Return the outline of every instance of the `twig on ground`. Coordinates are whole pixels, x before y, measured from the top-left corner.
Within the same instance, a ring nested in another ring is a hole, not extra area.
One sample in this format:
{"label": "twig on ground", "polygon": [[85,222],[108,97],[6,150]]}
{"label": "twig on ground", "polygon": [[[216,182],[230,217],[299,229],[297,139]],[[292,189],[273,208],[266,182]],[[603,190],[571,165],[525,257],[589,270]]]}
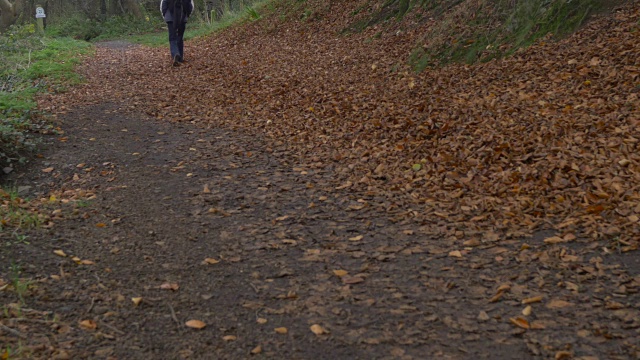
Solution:
{"label": "twig on ground", "polygon": [[85,312],[85,315],[90,313],[93,308],[95,301],[95,300],[92,296],[91,301],[91,303],[89,307]]}
{"label": "twig on ground", "polygon": [[26,339],[26,336],[18,331],[7,326],[3,324],[0,324],[0,330],[13,335],[17,337],[22,339]]}
{"label": "twig on ground", "polygon": [[105,326],[107,328],[121,335],[123,335],[126,333],[122,331],[103,321],[101,321],[101,324]]}
{"label": "twig on ground", "polygon": [[168,306],[171,312],[172,319],[176,322],[177,326],[180,327],[181,325],[172,306],[171,305],[167,303]]}
{"label": "twig on ground", "polygon": [[258,295],[259,291],[259,290],[253,283],[249,282],[249,284]]}

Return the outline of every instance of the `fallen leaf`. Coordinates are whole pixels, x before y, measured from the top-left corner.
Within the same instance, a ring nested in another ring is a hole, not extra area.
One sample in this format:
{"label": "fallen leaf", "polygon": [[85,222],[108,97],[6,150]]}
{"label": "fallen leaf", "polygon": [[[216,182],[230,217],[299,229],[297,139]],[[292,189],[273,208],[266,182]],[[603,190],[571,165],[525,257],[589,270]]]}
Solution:
{"label": "fallen leaf", "polygon": [[562,238],[557,236],[552,236],[554,237],[551,237],[544,239],[544,243],[549,244],[554,244],[567,242],[566,240]]}
{"label": "fallen leaf", "polygon": [[267,323],[269,321],[265,318],[257,318],[257,323],[262,325]]}
{"label": "fallen leaf", "polygon": [[133,297],[135,298],[131,298],[131,299],[135,306],[137,306],[142,302],[143,298],[141,297]]}
{"label": "fallen leaf", "polygon": [[288,333],[288,329],[285,327],[279,327],[274,329],[276,333],[281,334],[286,334]]}
{"label": "fallen leaf", "polygon": [[569,351],[560,351],[556,352],[554,359],[557,360],[570,359],[573,357],[573,353]]}
{"label": "fallen leaf", "polygon": [[364,280],[363,278],[356,276],[344,276],[342,277],[341,278],[343,283],[346,284],[355,284],[363,282]]}
{"label": "fallen leaf", "polygon": [[96,227],[101,228],[107,227],[106,226],[106,224],[104,223],[98,223],[97,222]]}
{"label": "fallen leaf", "polygon": [[235,341],[237,338],[237,336],[233,335],[225,335],[227,336],[223,336],[223,340],[226,341]]}
{"label": "fallen leaf", "polygon": [[479,315],[477,317],[478,320],[482,322],[487,321],[491,318],[489,316],[485,311],[480,311]]}
{"label": "fallen leaf", "polygon": [[462,253],[460,251],[457,250],[449,252],[449,257],[453,257],[460,258],[462,257]]}
{"label": "fallen leaf", "polygon": [[335,276],[342,277],[348,274],[348,272],[344,270],[333,270],[333,273]]}
{"label": "fallen leaf", "polygon": [[185,325],[188,327],[196,329],[201,329],[207,326],[206,325],[204,322],[203,322],[199,320],[190,320],[185,323]]}
{"label": "fallen leaf", "polygon": [[207,258],[202,262],[205,264],[216,264],[220,262],[220,260],[217,260],[213,258]]}
{"label": "fallen leaf", "polygon": [[54,169],[53,167],[50,167],[43,169],[42,172],[47,173],[49,173],[53,171]]}
{"label": "fallen leaf", "polygon": [[177,291],[179,289],[179,285],[176,283],[162,283],[164,284],[160,285],[160,289]]}
{"label": "fallen leaf", "polygon": [[522,304],[526,305],[527,304],[535,303],[540,302],[543,300],[543,296],[534,296],[536,297],[527,298],[522,300]]}
{"label": "fallen leaf", "polygon": [[203,193],[207,194],[210,193],[211,193],[211,191],[206,183],[204,186]]}
{"label": "fallen leaf", "polygon": [[253,355],[260,354],[262,351],[262,347],[259,345],[257,346],[253,349],[251,350],[251,354],[255,354]]}
{"label": "fallen leaf", "polygon": [[528,321],[526,319],[519,317],[515,318],[511,318],[509,319],[511,323],[521,328],[526,329],[530,329],[530,325]]}
{"label": "fallen leaf", "polygon": [[522,310],[522,314],[525,316],[527,316],[531,315],[532,311],[532,307],[529,305]]}
{"label": "fallen leaf", "polygon": [[563,300],[556,299],[549,301],[545,306],[549,309],[559,309],[569,307],[574,305],[574,304]]}
{"label": "fallen leaf", "polygon": [[317,324],[315,324],[311,326],[310,329],[315,335],[320,335],[328,333],[324,328]]}
{"label": "fallen leaf", "polygon": [[362,235],[357,235],[359,236],[352,237],[347,240],[351,241],[359,241],[363,239],[365,237]]}
{"label": "fallen leaf", "polygon": [[91,320],[84,320],[79,322],[80,327],[86,330],[93,330],[97,328],[97,324],[95,321]]}
{"label": "fallen leaf", "polygon": [[54,250],[53,253],[57,255],[62,257],[66,257],[67,256],[65,252],[62,250]]}

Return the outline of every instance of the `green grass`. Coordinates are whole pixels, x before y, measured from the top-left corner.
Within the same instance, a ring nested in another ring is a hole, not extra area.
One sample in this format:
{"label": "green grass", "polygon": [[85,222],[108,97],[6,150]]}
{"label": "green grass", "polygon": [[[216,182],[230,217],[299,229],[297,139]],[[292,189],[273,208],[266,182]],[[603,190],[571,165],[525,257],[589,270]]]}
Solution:
{"label": "green grass", "polygon": [[0,188],[0,230],[8,229],[13,231],[14,237],[18,240],[26,240],[26,238],[20,239],[21,235],[17,233],[18,229],[32,228],[41,225],[41,218],[36,212],[32,211],[25,205],[27,201],[20,198],[14,189],[4,190]]}
{"label": "green grass", "polygon": [[91,52],[91,44],[67,38],[43,38],[36,35],[33,25],[14,27],[7,33],[0,36],[0,54],[3,61],[0,61],[0,167],[11,167],[26,160],[25,155],[34,149],[37,142],[33,132],[47,125],[33,122],[33,115],[36,111],[35,97],[38,93],[64,91],[68,86],[79,83],[82,79],[74,72],[74,68],[79,62],[79,56]]}

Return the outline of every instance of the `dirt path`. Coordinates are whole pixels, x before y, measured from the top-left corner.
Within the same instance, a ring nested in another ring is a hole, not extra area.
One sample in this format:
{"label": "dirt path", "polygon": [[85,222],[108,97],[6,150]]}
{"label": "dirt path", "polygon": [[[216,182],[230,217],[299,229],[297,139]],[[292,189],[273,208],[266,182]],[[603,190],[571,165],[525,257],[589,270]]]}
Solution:
{"label": "dirt path", "polygon": [[[433,234],[433,224],[415,220],[391,198],[338,186],[331,162],[300,163],[284,142],[269,142],[250,132],[197,124],[162,121],[131,111],[127,104],[99,103],[70,111],[58,119],[64,134],[51,137],[47,153],[25,173],[8,179],[22,185],[30,197],[45,199],[54,226],[29,233],[28,243],[2,233],[5,244],[0,255],[0,281],[15,284],[0,292],[5,311],[0,320],[0,349],[20,349],[20,357],[56,359],[99,358],[124,359],[243,359],[248,357],[295,359],[425,359],[509,359],[538,358],[624,359],[640,357],[640,264],[636,254],[612,251],[586,239],[556,243],[542,242],[554,232],[540,232],[528,239],[489,239],[485,242],[457,241]],[[196,319],[207,325],[199,331],[184,323]],[[20,292],[15,281],[31,284]]]}
{"label": "dirt path", "polygon": [[[98,194],[75,219],[57,222],[50,231],[31,234],[29,245],[14,245],[3,248],[3,272],[11,261],[22,265],[21,277],[37,279],[25,300],[27,308],[53,312],[59,319],[55,326],[28,341],[47,345],[33,350],[34,357],[61,358],[245,358],[260,345],[263,357],[300,358],[522,358],[537,354],[545,357],[561,351],[604,358],[626,357],[637,352],[637,293],[614,295],[622,285],[628,293],[637,289],[638,263],[628,259],[629,270],[609,256],[604,263],[596,257],[566,262],[572,250],[546,249],[539,237],[526,241],[535,251],[521,251],[521,241],[473,249],[462,258],[448,252],[445,244],[422,233],[419,224],[391,221],[386,211],[369,206],[366,195],[327,190],[332,169],[293,170],[282,149],[271,149],[252,136],[226,130],[168,123],[126,113],[109,103],[68,113],[61,122],[67,141],[52,147],[41,165],[55,168],[51,173],[34,172],[33,191],[48,192],[48,187],[74,189],[74,180]],[[546,329],[528,330],[513,325],[509,319],[521,316],[521,300],[542,295],[544,303],[533,303],[534,325]],[[581,291],[561,289],[555,280],[571,272]],[[79,266],[52,253],[59,250],[96,263]],[[195,318],[208,324],[202,331],[186,328],[183,323]],[[96,330],[84,329],[80,322],[94,320]],[[309,328],[317,324],[328,333],[316,335]],[[220,261],[214,264],[202,264],[206,257]],[[539,265],[542,256],[550,256],[544,267]],[[141,305],[135,306],[131,298],[142,297]],[[33,332],[32,324],[16,328]],[[276,333],[274,328],[287,328],[287,334]],[[589,266],[597,273],[589,277]]]}

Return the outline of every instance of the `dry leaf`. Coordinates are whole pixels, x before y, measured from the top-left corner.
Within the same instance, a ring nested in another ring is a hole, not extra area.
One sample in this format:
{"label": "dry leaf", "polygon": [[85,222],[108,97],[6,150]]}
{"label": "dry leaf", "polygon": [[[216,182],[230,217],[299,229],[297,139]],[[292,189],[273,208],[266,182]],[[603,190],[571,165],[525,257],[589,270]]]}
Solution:
{"label": "dry leaf", "polygon": [[135,298],[131,298],[131,299],[135,306],[137,306],[142,302],[143,298],[141,297],[133,297]]}
{"label": "dry leaf", "polygon": [[348,274],[348,272],[344,270],[333,270],[333,273],[335,276],[342,277]]}
{"label": "dry leaf", "polygon": [[257,318],[257,323],[262,325],[267,323],[269,321],[265,318]]}
{"label": "dry leaf", "polygon": [[202,329],[207,326],[206,325],[205,323],[199,320],[190,320],[185,323],[185,325],[188,327],[196,329]]}
{"label": "dry leaf", "polygon": [[573,358],[573,353],[569,351],[557,351],[554,358],[556,360],[560,360],[569,359]]}
{"label": "dry leaf", "polygon": [[207,258],[202,262],[205,264],[216,264],[220,262],[220,260],[217,260],[213,258]]}
{"label": "dry leaf", "polygon": [[352,237],[347,240],[351,241],[359,241],[363,239],[365,237],[362,235],[357,235],[359,236]]}
{"label": "dry leaf", "polygon": [[54,250],[53,253],[57,255],[62,257],[66,257],[67,256],[65,252],[62,250]]}
{"label": "dry leaf", "polygon": [[530,305],[526,307],[522,310],[522,314],[525,316],[527,316],[531,315],[532,311],[532,307]]}
{"label": "dry leaf", "polygon": [[479,315],[477,317],[478,320],[482,322],[487,321],[491,318],[489,316],[485,311],[480,311]]}
{"label": "dry leaf", "polygon": [[281,334],[286,334],[288,333],[288,329],[285,327],[279,327],[274,329],[276,333]]}
{"label": "dry leaf", "polygon": [[449,257],[453,257],[460,258],[462,257],[462,253],[460,251],[457,250],[449,252]]}
{"label": "dry leaf", "polygon": [[528,321],[526,319],[519,317],[515,318],[511,318],[509,319],[511,323],[521,328],[526,329],[530,329],[530,325]]}
{"label": "dry leaf", "polygon": [[355,284],[363,282],[364,280],[363,278],[356,276],[350,276],[346,275],[342,277],[341,278],[343,283],[346,284]]}
{"label": "dry leaf", "polygon": [[315,324],[311,326],[310,329],[315,335],[320,335],[328,333],[324,328],[317,324]]}
{"label": "dry leaf", "polygon": [[86,330],[93,330],[97,328],[97,324],[95,321],[91,320],[84,320],[79,322],[80,327]]}
{"label": "dry leaf", "polygon": [[573,306],[574,304],[563,300],[556,299],[549,301],[546,305],[547,308],[552,309],[559,309]]}
{"label": "dry leaf", "polygon": [[160,285],[160,289],[176,291],[179,289],[179,285],[176,283],[162,283],[164,284]]}
{"label": "dry leaf", "polygon": [[43,168],[42,172],[47,173],[51,173],[54,169],[53,167],[49,167],[44,169]]}
{"label": "dry leaf", "polygon": [[522,300],[522,304],[526,305],[527,304],[535,303],[540,302],[543,300],[543,296],[536,296],[534,297],[533,297],[525,299]]}
{"label": "dry leaf", "polygon": [[227,336],[223,336],[223,340],[226,341],[235,341],[237,338],[237,336],[233,335],[225,335]]}
{"label": "dry leaf", "polygon": [[251,350],[251,354],[252,354],[256,355],[261,353],[262,351],[262,347],[259,345],[257,346],[253,349]]}
{"label": "dry leaf", "polygon": [[554,237],[551,237],[544,239],[544,243],[550,244],[554,244],[568,242],[562,238],[557,236],[552,236]]}

